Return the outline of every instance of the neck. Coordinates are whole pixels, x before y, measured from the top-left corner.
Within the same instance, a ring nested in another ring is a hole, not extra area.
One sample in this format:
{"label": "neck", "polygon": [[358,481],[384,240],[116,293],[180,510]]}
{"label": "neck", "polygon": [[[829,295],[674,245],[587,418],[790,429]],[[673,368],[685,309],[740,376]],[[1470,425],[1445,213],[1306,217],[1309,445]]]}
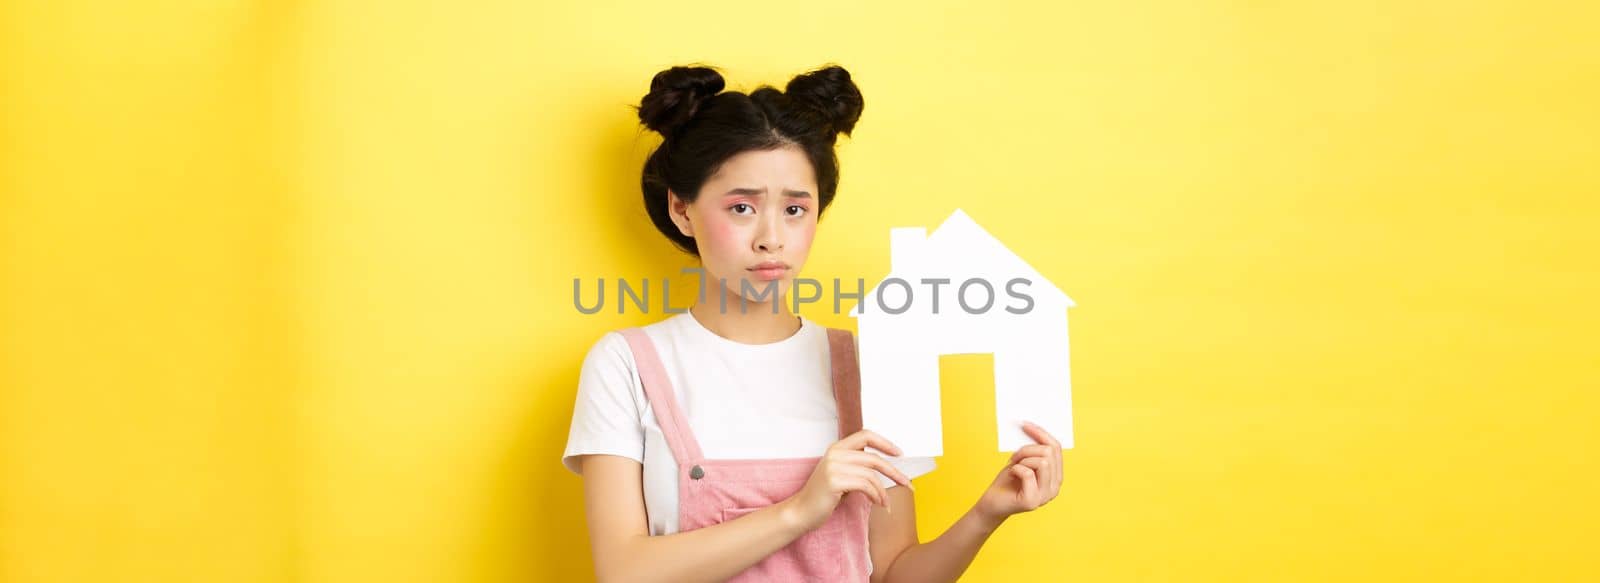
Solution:
{"label": "neck", "polygon": [[721,298],[702,299],[689,308],[691,315],[703,326],[717,335],[732,341],[748,344],[766,344],[780,341],[795,335],[801,326],[801,321],[790,309],[783,296],[764,302],[753,302],[721,286],[714,286],[720,288]]}

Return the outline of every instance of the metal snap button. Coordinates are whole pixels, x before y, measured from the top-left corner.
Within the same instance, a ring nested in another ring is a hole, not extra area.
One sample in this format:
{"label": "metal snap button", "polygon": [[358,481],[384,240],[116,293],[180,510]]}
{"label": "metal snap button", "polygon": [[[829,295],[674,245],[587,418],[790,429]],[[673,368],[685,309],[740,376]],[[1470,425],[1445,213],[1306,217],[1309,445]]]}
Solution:
{"label": "metal snap button", "polygon": [[692,467],[690,473],[690,477],[693,479],[698,480],[704,477],[704,470],[700,466],[696,465]]}

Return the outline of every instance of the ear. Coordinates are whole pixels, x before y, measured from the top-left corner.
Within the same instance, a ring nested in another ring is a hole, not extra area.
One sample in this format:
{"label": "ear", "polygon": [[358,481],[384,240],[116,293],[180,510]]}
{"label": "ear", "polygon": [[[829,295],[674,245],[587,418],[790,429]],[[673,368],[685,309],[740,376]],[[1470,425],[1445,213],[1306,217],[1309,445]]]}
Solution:
{"label": "ear", "polygon": [[673,192],[668,189],[668,209],[669,215],[680,231],[685,236],[693,238],[692,225],[689,219],[687,212],[688,203],[686,203]]}

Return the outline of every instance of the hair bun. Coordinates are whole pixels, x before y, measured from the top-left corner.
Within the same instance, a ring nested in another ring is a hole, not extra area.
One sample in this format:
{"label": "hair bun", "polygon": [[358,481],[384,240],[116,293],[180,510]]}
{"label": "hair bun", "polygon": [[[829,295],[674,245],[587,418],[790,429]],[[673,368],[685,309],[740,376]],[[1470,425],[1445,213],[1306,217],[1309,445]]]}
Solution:
{"label": "hair bun", "polygon": [[837,65],[833,65],[797,76],[786,85],[785,92],[792,102],[808,110],[816,117],[820,128],[832,136],[842,132],[848,136],[861,115],[864,105],[863,97],[847,70]]}
{"label": "hair bun", "polygon": [[691,120],[704,101],[722,91],[725,85],[722,75],[714,69],[700,66],[675,66],[655,74],[650,89],[637,108],[640,120],[645,126],[670,139]]}

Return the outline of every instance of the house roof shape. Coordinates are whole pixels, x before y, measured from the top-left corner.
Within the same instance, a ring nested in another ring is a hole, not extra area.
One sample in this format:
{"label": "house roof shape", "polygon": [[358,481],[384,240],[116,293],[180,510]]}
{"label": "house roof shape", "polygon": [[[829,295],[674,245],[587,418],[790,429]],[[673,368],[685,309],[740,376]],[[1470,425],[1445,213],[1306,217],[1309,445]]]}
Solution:
{"label": "house roof shape", "polygon": [[[849,312],[851,317],[882,313],[875,310],[863,314],[862,309],[877,292],[884,282],[894,277],[912,283],[934,271],[944,274],[952,269],[969,270],[972,277],[996,274],[1029,279],[1031,290],[1040,290],[1041,304],[1059,304],[1070,308],[1076,305],[1072,299],[958,207],[929,236],[923,227],[891,228],[891,272],[864,293],[862,299]],[[926,262],[936,255],[941,261],[935,267]],[[1003,289],[1005,281],[990,281],[991,285]],[[951,285],[959,285],[961,281],[953,281]]]}

